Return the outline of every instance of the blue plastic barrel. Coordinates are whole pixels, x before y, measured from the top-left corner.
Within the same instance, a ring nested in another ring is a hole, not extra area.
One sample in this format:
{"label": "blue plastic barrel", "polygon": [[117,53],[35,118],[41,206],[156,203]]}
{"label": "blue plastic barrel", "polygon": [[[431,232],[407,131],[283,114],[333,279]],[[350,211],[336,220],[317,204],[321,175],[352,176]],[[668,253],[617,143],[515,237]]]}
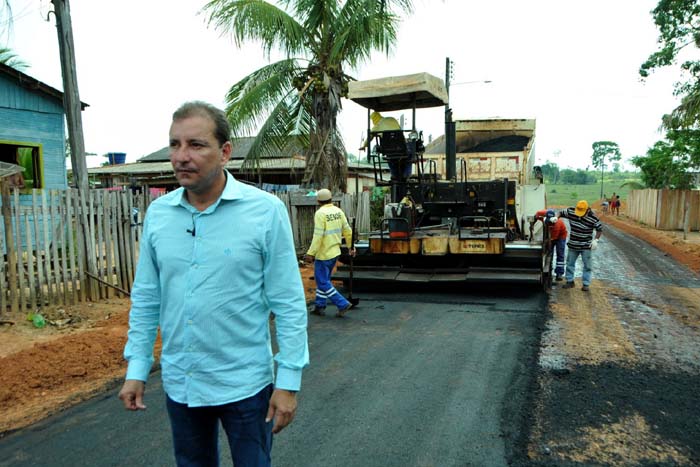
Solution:
{"label": "blue plastic barrel", "polygon": [[108,161],[110,165],[123,164],[125,163],[126,157],[126,153],[116,152],[109,152],[111,153],[107,153]]}

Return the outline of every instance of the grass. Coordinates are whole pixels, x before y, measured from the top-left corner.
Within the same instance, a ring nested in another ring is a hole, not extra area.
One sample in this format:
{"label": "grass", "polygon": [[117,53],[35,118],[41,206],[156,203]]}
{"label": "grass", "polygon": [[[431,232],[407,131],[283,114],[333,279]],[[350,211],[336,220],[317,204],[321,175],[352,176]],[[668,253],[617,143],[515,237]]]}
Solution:
{"label": "grass", "polygon": [[[578,200],[584,199],[591,203],[600,200],[600,196],[601,188],[600,184],[580,185],[546,184],[546,202],[547,206],[574,206]],[[611,197],[614,191],[622,199],[626,199],[631,189],[627,186],[621,187],[626,181],[615,181],[605,182],[604,187],[604,193],[607,197]]]}

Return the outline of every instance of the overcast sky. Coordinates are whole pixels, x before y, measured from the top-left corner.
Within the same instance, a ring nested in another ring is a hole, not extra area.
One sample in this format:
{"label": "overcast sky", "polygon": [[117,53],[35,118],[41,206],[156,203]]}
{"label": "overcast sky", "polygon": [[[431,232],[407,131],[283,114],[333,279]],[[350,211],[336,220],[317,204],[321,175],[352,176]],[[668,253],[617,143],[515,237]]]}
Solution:
{"label": "overcast sky", "polygon": [[[590,164],[592,143],[603,139],[619,143],[624,160],[646,153],[647,148],[664,136],[658,130],[661,116],[676,106],[672,85],[679,77],[677,68],[660,71],[644,82],[639,80],[638,67],[656,48],[658,33],[649,14],[659,0],[592,0],[584,3],[570,0],[415,0],[415,13],[403,21],[395,50],[387,57],[379,53],[359,70],[346,70],[359,79],[427,72],[444,79],[446,56],[454,62],[454,84],[449,95],[455,118],[509,117],[537,119],[536,162],[554,161],[562,167],[584,168]],[[80,99],[90,105],[83,113],[86,151],[98,153],[125,152],[129,162],[167,146],[171,113],[184,101],[198,99],[223,107],[225,93],[233,83],[266,63],[259,47],[250,45],[238,50],[230,39],[207,27],[206,18],[198,13],[205,1],[141,0],[103,1],[71,0]],[[15,18],[13,32],[0,36],[0,44],[6,44],[31,66],[24,72],[62,90],[55,21],[45,22],[50,0],[11,0]],[[347,100],[339,120],[349,152],[357,152],[366,124],[366,110]],[[434,138],[444,133],[444,108],[417,111],[416,126]]]}

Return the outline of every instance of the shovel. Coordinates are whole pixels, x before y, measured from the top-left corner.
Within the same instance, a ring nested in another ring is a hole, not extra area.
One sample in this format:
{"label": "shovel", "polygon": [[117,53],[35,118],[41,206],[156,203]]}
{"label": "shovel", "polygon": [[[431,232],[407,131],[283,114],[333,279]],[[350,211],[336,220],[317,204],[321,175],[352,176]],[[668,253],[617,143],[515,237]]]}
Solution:
{"label": "shovel", "polygon": [[[359,305],[360,299],[358,298],[353,298],[353,283],[354,261],[354,256],[351,255],[350,258],[349,287],[349,295],[348,299],[352,306],[355,307]],[[352,245],[350,245],[351,249],[354,248],[356,236],[356,227],[355,218],[353,218],[352,223]]]}

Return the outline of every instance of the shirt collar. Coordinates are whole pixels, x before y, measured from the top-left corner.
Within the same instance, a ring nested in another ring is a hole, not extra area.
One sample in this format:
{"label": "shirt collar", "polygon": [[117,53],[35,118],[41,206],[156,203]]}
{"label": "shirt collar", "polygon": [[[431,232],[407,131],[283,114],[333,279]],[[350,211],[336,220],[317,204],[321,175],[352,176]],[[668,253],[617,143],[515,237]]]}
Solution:
{"label": "shirt collar", "polygon": [[[242,198],[244,197],[241,187],[241,182],[239,182],[232,176],[228,170],[225,170],[226,180],[226,184],[222,193],[217,201],[213,205],[218,205],[221,200],[234,200]],[[185,192],[185,188],[181,187],[174,191],[172,197],[168,203],[172,206],[182,205],[186,207],[190,205],[184,196]]]}

